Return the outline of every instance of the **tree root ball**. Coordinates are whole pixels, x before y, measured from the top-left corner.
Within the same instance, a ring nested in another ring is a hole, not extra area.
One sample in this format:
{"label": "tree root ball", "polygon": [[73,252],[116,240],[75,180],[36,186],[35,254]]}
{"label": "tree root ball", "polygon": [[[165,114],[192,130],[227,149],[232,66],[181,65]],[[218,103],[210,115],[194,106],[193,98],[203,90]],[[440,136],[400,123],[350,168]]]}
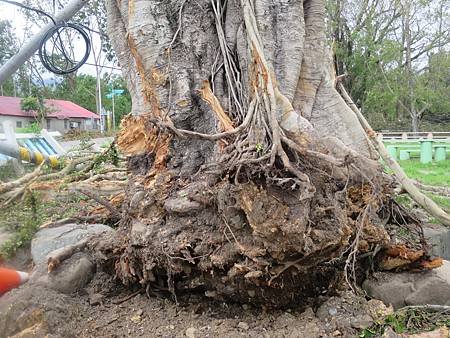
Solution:
{"label": "tree root ball", "polygon": [[[342,280],[343,265],[340,256],[350,247],[358,227],[352,218],[356,205],[331,182],[322,184],[321,192],[300,200],[301,190],[287,191],[276,186],[263,186],[251,182],[237,186],[226,180],[220,180],[213,184],[207,179],[197,181],[175,190],[169,174],[165,172],[156,175],[145,184],[151,189],[131,193],[129,198],[134,201],[133,219],[121,227],[118,236],[100,248],[114,265],[115,273],[124,284],[140,284],[147,287],[149,293],[164,292],[176,298],[186,292],[201,292],[209,297],[272,307],[304,306],[318,296],[334,290]],[[370,239],[365,238],[365,230],[362,235],[370,246],[387,240],[383,229],[368,222],[364,228],[368,229],[372,226]],[[137,204],[134,196],[142,197]]]}

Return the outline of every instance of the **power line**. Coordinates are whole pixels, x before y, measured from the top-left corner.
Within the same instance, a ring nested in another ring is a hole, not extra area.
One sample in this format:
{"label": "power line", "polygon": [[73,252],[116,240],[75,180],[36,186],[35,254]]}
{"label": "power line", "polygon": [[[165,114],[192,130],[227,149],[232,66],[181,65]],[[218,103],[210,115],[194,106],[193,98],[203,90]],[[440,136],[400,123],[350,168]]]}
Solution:
{"label": "power line", "polygon": [[84,64],[86,65],[105,68],[116,70],[121,70],[121,68],[119,68],[112,66],[101,65],[92,63],[85,62]]}
{"label": "power line", "polygon": [[0,2],[3,2],[20,7],[27,10],[30,10],[43,15],[47,17],[56,25],[56,22],[53,16],[49,14],[42,10],[36,8],[30,7],[21,3],[15,1],[9,0],[0,0]]}

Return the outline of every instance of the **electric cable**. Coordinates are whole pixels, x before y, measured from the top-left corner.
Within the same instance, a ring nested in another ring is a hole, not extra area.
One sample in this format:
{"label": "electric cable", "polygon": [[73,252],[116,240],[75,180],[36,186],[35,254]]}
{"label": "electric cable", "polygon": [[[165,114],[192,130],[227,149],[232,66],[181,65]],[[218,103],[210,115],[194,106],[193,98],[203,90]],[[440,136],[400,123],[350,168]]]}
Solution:
{"label": "electric cable", "polygon": [[[42,10],[28,6],[22,3],[11,0],[0,0],[2,2],[17,6],[26,10],[30,10],[47,17],[51,20],[54,26],[49,29],[41,40],[38,53],[42,65],[50,72],[60,75],[68,74],[77,71],[87,60],[91,50],[91,40],[86,31],[86,29],[99,34],[106,35],[93,30],[83,25],[76,23],[57,23],[54,17]],[[75,58],[70,57],[71,54],[64,44],[64,40],[61,36],[64,32],[72,41],[77,40],[76,37],[81,37],[81,40],[84,44],[84,54],[80,61],[75,61]]]}
{"label": "electric cable", "polygon": [[[49,71],[59,75],[69,74],[80,68],[87,60],[89,56],[91,48],[91,42],[89,36],[83,28],[79,24],[66,23],[62,23],[56,25],[47,31],[41,42],[38,53],[42,64]],[[69,29],[73,30],[82,37],[85,47],[84,54],[80,61],[76,61],[70,57],[70,53],[64,44],[61,34]],[[49,51],[48,44],[52,46],[50,54]],[[59,53],[55,53],[56,49]]]}

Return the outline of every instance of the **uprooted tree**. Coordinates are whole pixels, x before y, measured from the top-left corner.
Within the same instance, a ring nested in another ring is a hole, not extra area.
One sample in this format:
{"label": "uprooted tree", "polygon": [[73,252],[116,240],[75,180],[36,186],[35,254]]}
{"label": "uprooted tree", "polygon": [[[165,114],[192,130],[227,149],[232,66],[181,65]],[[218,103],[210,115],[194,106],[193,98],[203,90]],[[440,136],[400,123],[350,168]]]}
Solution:
{"label": "uprooted tree", "polygon": [[390,223],[415,224],[392,200],[393,181],[383,173],[376,150],[354,112],[338,91],[325,36],[324,0],[285,1],[271,0],[173,0],[169,1],[111,0],[107,2],[109,33],[133,99],[132,114],[124,120],[117,144],[127,157],[131,177],[122,211],[123,215],[117,236],[96,246],[101,258],[123,283],[144,285],[148,293],[169,292],[175,295],[187,290],[207,291],[210,296],[275,306],[303,303],[332,288],[345,278],[352,285],[357,282],[360,252],[367,257],[382,251],[387,258],[381,263],[391,268],[408,264],[426,256],[421,243],[413,241],[393,248],[387,229]]}

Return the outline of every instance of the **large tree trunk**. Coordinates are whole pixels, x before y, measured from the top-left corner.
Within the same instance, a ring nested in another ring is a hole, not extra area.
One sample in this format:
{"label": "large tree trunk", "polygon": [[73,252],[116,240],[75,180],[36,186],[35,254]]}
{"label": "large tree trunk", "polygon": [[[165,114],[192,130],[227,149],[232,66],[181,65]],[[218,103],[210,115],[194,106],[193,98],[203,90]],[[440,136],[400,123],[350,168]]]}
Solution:
{"label": "large tree trunk", "polygon": [[148,290],[165,288],[175,294],[184,289],[208,290],[210,295],[279,306],[306,302],[307,298],[323,293],[336,281],[339,271],[346,269],[352,283],[356,277],[350,271],[358,249],[363,251],[388,241],[379,216],[385,202],[385,182],[367,137],[354,114],[336,90],[331,58],[326,47],[324,0],[287,1],[271,0],[166,0],[108,0],[109,33],[133,99],[132,115],[124,120],[118,146],[130,157],[129,164],[133,179],[128,191],[126,219],[121,226],[112,256],[116,274],[125,283],[140,283],[148,286]]}

